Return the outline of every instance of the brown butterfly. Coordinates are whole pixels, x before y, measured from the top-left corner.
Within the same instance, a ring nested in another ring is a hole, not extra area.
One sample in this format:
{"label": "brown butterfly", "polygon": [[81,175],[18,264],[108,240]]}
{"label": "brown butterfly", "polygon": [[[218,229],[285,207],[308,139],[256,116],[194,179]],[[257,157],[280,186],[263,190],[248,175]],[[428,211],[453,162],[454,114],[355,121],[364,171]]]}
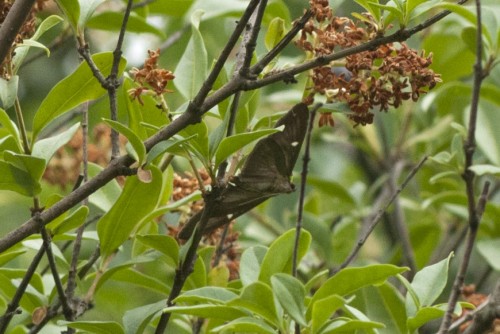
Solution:
{"label": "brown butterfly", "polygon": [[[306,133],[309,113],[306,104],[300,103],[295,106],[276,123],[276,127],[284,126],[283,131],[274,133],[258,141],[246,160],[239,175],[233,177],[215,204],[203,233],[208,233],[217,228],[226,224],[270,198],[277,195],[294,191],[294,186],[290,181],[293,169],[296,162]],[[200,211],[186,223],[178,235],[180,239],[189,239],[201,217]]]}

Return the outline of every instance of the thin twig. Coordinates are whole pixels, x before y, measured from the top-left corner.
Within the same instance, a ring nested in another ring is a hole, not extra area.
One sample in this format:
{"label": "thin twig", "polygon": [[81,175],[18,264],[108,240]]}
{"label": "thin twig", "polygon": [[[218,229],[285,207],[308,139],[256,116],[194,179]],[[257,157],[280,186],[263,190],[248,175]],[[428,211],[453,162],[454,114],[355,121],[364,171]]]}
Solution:
{"label": "thin twig", "polygon": [[[215,186],[211,192],[205,194],[205,205],[199,222],[193,234],[191,242],[184,259],[182,259],[176,272],[171,290],[166,303],[167,307],[174,306],[174,299],[178,297],[188,277],[192,272],[197,255],[196,254],[199,244],[203,236],[203,233],[208,222],[213,208],[218,199],[221,189]],[[155,334],[163,334],[169,322],[171,313],[168,310],[161,315]]]}
{"label": "thin twig", "polygon": [[239,73],[244,77],[248,78],[249,74],[249,69],[250,65],[256,46],[258,36],[262,22],[262,18],[263,18],[267,3],[267,0],[261,0],[256,10],[249,21],[249,24],[251,24],[251,28],[250,33],[247,40],[244,45],[245,51],[243,59],[243,64],[240,69]]}
{"label": "thin twig", "polygon": [[476,206],[475,192],[474,188],[475,174],[470,168],[473,164],[473,156],[476,148],[475,139],[481,83],[484,79],[482,61],[483,46],[482,41],[482,21],[481,4],[480,0],[475,0],[476,6],[476,59],[474,67],[474,78],[468,126],[467,136],[463,146],[465,158],[464,170],[462,176],[466,186],[469,231],[461,264],[454,281],[453,287],[448,300],[448,307],[439,329],[439,334],[446,334],[451,324],[454,309],[459,297],[461,288],[464,280],[481,217],[479,213],[480,206],[485,204],[489,186],[489,181],[484,184],[482,195]]}
{"label": "thin twig", "polygon": [[[413,276],[417,271],[417,267],[415,257],[409,236],[408,230],[406,224],[404,217],[404,213],[399,200],[399,197],[396,197],[394,201],[394,208],[393,217],[398,236],[402,247],[402,251],[406,264],[410,268],[409,277],[407,277],[410,281]],[[389,186],[392,192],[396,191],[396,181],[397,177],[401,174],[401,171],[404,166],[404,162],[400,161],[395,164],[395,165],[391,172],[389,178]]]}
{"label": "thin twig", "polygon": [[409,182],[413,177],[420,169],[428,158],[426,155],[411,171],[406,178],[399,188],[393,193],[391,197],[384,206],[384,207],[379,210],[377,214],[372,220],[367,228],[365,233],[361,236],[356,245],[344,262],[336,269],[331,271],[331,275],[335,274],[342,269],[348,266],[356,257],[361,248],[364,244],[369,236],[373,231],[385,212],[399,194],[405,189]]}
{"label": "thin twig", "polygon": [[500,318],[500,281],[498,281],[492,293],[487,300],[485,307],[480,309],[478,307],[473,314],[472,323],[468,327],[462,334],[480,334],[487,333],[491,332],[493,323],[496,319]]}
{"label": "thin twig", "polygon": [[20,313],[18,311],[19,303],[31,279],[45,252],[45,248],[42,246],[33,258],[31,263],[27,269],[24,275],[22,280],[16,290],[16,292],[10,301],[4,314],[0,319],[0,334],[4,334],[13,316]]}

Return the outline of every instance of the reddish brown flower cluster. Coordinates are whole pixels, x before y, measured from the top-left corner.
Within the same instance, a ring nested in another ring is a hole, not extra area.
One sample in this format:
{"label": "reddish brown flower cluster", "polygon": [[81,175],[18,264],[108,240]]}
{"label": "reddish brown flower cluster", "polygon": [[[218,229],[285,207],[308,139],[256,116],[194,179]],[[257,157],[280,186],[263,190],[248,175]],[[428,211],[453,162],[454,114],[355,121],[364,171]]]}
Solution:
{"label": "reddish brown flower cluster", "polygon": [[139,83],[141,86],[130,90],[129,93],[132,98],[137,100],[142,105],[141,95],[149,92],[153,92],[158,97],[162,96],[165,93],[173,91],[166,89],[167,83],[175,78],[174,74],[170,71],[158,67],[158,59],[160,55],[160,51],[159,49],[155,51],[148,50],[149,57],[145,60],[144,67],[141,69],[134,68],[129,72],[134,76],[134,81]]}
{"label": "reddish brown flower cluster", "polygon": [[[81,172],[82,155],[83,153],[82,147],[83,137],[81,128],[64,148],[59,149],[49,163],[44,173],[43,179],[50,183],[58,185],[63,189],[73,185]],[[110,128],[104,124],[98,124],[94,129],[93,136],[87,146],[88,156],[89,161],[105,167],[109,162],[110,157],[109,152],[111,151]],[[124,145],[127,139],[120,135],[120,140]]]}
{"label": "reddish brown flower cluster", "polygon": [[[331,66],[323,66],[314,69],[312,75],[313,91],[326,96],[328,102],[346,102],[352,112],[349,116],[355,123],[365,125],[373,122],[372,109],[377,108],[381,111],[387,111],[391,106],[396,108],[401,105],[402,101],[411,99],[415,101],[440,81],[440,76],[428,68],[432,62],[432,55],[425,56],[424,52],[419,53],[402,43],[397,45],[391,44],[379,46],[375,50],[358,53],[347,57],[342,65],[348,70],[347,74],[337,70]],[[304,50],[310,52],[313,57],[322,56],[334,53],[336,50],[355,46],[368,42],[382,33],[373,19],[367,13],[364,29],[347,18],[333,16],[326,0],[309,0],[314,15],[306,25],[299,39],[296,44]],[[331,125],[333,121],[331,117],[322,115],[320,119],[320,125]]]}
{"label": "reddish brown flower cluster", "polygon": [[[17,35],[12,46],[9,55],[0,66],[0,77],[7,79],[10,79],[9,72],[10,72],[7,67],[10,66],[11,61],[14,54],[16,45],[22,43],[24,39],[28,39],[32,37],[35,32],[36,18],[37,13],[43,10],[46,0],[37,0],[35,5],[29,14],[27,18]],[[0,1],[0,25],[3,23],[15,0],[7,0],[5,1]]]}

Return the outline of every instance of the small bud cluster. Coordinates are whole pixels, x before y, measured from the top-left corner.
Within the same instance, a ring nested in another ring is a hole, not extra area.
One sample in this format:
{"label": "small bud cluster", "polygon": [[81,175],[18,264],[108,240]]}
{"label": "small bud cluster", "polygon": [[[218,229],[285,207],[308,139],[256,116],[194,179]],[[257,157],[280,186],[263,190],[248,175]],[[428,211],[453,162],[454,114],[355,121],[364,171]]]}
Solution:
{"label": "small bud cluster", "polygon": [[[403,43],[396,45],[392,44],[382,45],[373,50],[365,51],[346,57],[344,65],[347,71],[343,71],[329,65],[316,68],[312,72],[313,91],[326,96],[328,102],[338,101],[347,103],[352,112],[349,116],[355,123],[364,125],[373,123],[372,109],[377,108],[381,111],[386,111],[391,107],[397,108],[401,105],[402,101],[411,99],[415,101],[423,94],[434,87],[441,77],[428,68],[432,62],[432,54],[426,56],[424,52],[419,53]],[[313,16],[303,29],[299,39],[296,43],[298,47],[308,52],[314,57],[329,55],[341,49],[352,47],[371,41],[382,34],[373,18],[368,14],[363,14],[367,20],[362,21],[365,27],[361,27],[348,18],[333,16],[327,0],[309,0]],[[320,116],[320,126],[334,124],[330,114]]]}
{"label": "small bud cluster", "polygon": [[[36,14],[44,9],[44,5],[47,0],[36,0],[36,2],[23,25],[16,36],[11,48],[9,55],[0,66],[0,77],[9,80],[10,78],[8,66],[11,66],[12,57],[14,56],[15,48],[18,44],[22,44],[24,39],[28,39],[32,37],[35,32],[36,20]],[[10,10],[15,0],[7,0],[5,1],[0,1],[0,25],[2,25]]]}
{"label": "small bud cluster", "polygon": [[166,89],[167,83],[175,78],[174,74],[169,70],[158,68],[158,59],[160,55],[160,51],[158,48],[156,51],[148,50],[149,57],[145,60],[143,69],[133,68],[130,72],[133,77],[135,82],[140,83],[139,87],[129,90],[129,94],[133,99],[137,99],[140,104],[143,105],[141,97],[142,94],[150,94],[152,93],[158,97],[161,97],[164,93],[173,92],[170,90]]}

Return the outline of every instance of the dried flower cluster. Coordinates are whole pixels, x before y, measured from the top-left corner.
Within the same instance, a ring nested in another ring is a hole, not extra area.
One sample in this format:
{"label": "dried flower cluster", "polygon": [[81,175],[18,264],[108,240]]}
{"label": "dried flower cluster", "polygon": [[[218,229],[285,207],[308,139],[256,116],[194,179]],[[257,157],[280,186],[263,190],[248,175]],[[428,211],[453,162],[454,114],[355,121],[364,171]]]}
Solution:
{"label": "dried flower cluster", "polygon": [[[8,67],[11,66],[11,61],[14,54],[16,45],[23,43],[23,39],[28,39],[33,36],[35,32],[36,20],[36,14],[43,10],[46,0],[37,0],[26,20],[17,35],[12,46],[9,55],[0,66],[0,77],[6,79],[10,79],[9,71]],[[15,0],[2,0],[0,3],[0,25],[3,23]]]}
{"label": "dried flower cluster", "polygon": [[[377,108],[381,111],[387,111],[389,107],[399,107],[403,101],[411,99],[415,101],[440,81],[440,76],[428,68],[432,62],[432,55],[426,56],[424,52],[419,53],[402,43],[396,45],[392,44],[382,45],[373,50],[363,52],[346,57],[344,66],[349,72],[344,72],[332,66],[324,66],[314,69],[312,75],[313,91],[326,96],[329,103],[334,101],[347,103],[352,112],[349,116],[355,123],[365,125],[373,122],[372,109]],[[314,14],[302,31],[300,38],[296,43],[300,48],[308,52],[314,57],[331,54],[340,49],[356,46],[374,39],[382,33],[369,14],[364,14],[367,20],[363,22],[364,28],[347,18],[333,16],[327,0],[310,0],[311,9]],[[320,117],[320,125],[333,125],[333,120],[328,113]]]}
{"label": "dried flower cluster", "polygon": [[175,78],[174,74],[169,70],[158,68],[158,59],[160,55],[160,51],[158,48],[156,51],[148,50],[148,57],[145,61],[142,69],[133,68],[130,72],[134,79],[134,81],[140,84],[140,86],[129,91],[129,95],[134,99],[137,99],[140,104],[143,105],[141,97],[142,94],[149,94],[153,93],[156,97],[160,97],[165,93],[173,91],[166,89],[167,83]]}
{"label": "dried flower cluster", "polygon": [[[472,304],[476,307],[480,306],[480,305],[488,300],[488,295],[482,294],[476,292],[476,286],[473,284],[467,285],[463,287],[461,292],[463,296],[467,302]],[[491,329],[486,333],[493,334],[500,334],[500,316],[492,322]],[[465,331],[471,325],[471,321],[467,321],[460,326],[459,331],[461,333]],[[469,315],[469,313],[473,310],[463,309],[460,318],[464,317]]]}
{"label": "dried flower cluster", "polygon": [[[82,162],[83,151],[82,147],[83,139],[82,131],[78,130],[74,137],[70,140],[66,146],[59,149],[49,163],[44,173],[43,178],[48,182],[59,186],[64,189],[69,185],[74,184],[81,172],[80,166]],[[88,157],[88,161],[98,164],[105,167],[109,162],[110,157],[109,153],[111,149],[110,128],[104,124],[99,124],[95,127],[91,142],[87,144]],[[123,136],[119,136],[123,145],[127,141]]]}

